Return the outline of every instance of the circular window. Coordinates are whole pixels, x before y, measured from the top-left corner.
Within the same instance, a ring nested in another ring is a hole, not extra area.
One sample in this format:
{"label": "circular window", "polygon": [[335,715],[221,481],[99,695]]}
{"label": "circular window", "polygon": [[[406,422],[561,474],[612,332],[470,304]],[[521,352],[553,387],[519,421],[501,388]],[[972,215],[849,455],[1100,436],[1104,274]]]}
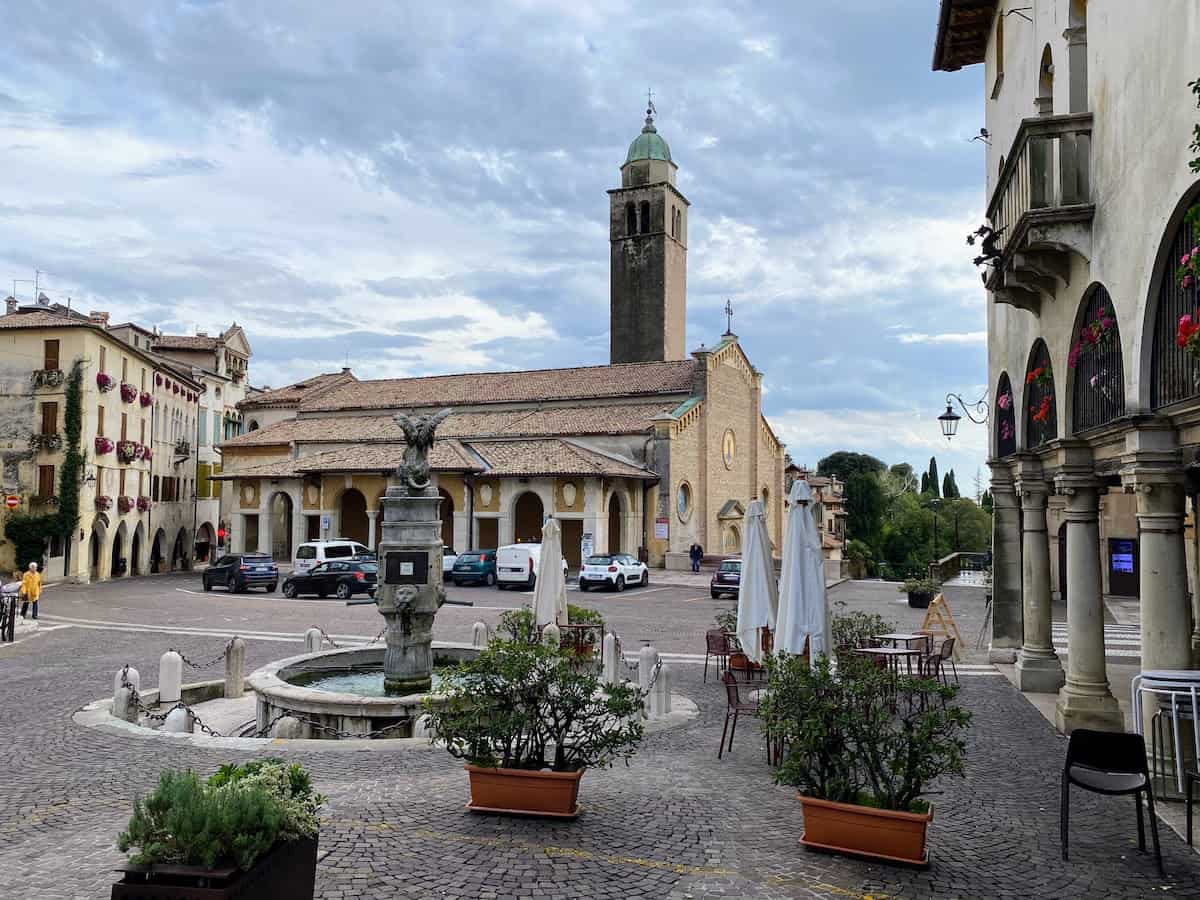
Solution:
{"label": "circular window", "polygon": [[729,429],[724,434],[722,445],[722,453],[724,464],[727,469],[732,469],[736,456],[736,443],[733,431]]}
{"label": "circular window", "polygon": [[690,485],[686,482],[681,482],[677,491],[677,513],[680,521],[684,522],[688,521],[692,512],[692,491]]}

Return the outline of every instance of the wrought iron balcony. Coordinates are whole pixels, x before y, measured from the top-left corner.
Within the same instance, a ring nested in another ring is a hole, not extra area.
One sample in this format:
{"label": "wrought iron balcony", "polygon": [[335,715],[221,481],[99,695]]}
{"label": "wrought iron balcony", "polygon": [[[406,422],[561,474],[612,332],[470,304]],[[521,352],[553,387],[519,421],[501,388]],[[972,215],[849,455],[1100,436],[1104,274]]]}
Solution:
{"label": "wrought iron balcony", "polygon": [[1092,113],[1074,114],[1029,118],[1022,120],[988,206],[988,219],[999,236],[994,245],[1000,254],[987,280],[987,288],[994,293],[997,302],[1008,303],[1039,315],[1042,298],[1053,299],[1056,289],[1068,285],[1071,252],[1090,260],[1092,249],[1091,225],[1095,210],[1091,189],[1090,172]]}

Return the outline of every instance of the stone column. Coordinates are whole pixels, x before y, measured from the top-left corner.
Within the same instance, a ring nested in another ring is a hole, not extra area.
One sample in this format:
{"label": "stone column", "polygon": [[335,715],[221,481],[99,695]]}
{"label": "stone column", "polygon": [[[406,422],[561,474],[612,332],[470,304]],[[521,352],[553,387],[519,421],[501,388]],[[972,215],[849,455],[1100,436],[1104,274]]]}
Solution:
{"label": "stone column", "polygon": [[368,520],[368,549],[375,550],[376,546],[376,522],[378,514],[377,510],[368,509],[366,513]]}
{"label": "stone column", "polygon": [[1035,461],[1027,460],[1019,463],[1017,490],[1020,496],[1023,532],[1022,549],[1023,642],[1016,664],[1016,677],[1019,690],[1045,693],[1056,692],[1063,686],[1065,678],[1061,663],[1052,645],[1050,571],[1046,510],[1049,487],[1043,478],[1040,465]]}
{"label": "stone column", "polygon": [[[246,514],[236,513],[231,516],[233,526],[229,550],[233,553],[240,553],[245,552],[246,548],[245,544],[246,534]],[[168,552],[165,548],[163,552]]]}
{"label": "stone column", "polygon": [[990,465],[992,475],[990,489],[993,500],[992,581],[992,636],[988,659],[993,662],[1014,663],[1023,642],[1021,539],[1020,508],[1010,467],[1003,462],[993,461]]}
{"label": "stone column", "polygon": [[1194,496],[1192,500],[1193,540],[1193,554],[1191,566],[1192,584],[1191,596],[1192,608],[1192,621],[1193,625],[1191,638],[1192,656],[1193,660],[1191,668],[1200,670],[1200,496]]}
{"label": "stone column", "polygon": [[1124,731],[1123,716],[1110,690],[1106,670],[1104,638],[1104,609],[1100,578],[1101,560],[1099,537],[1099,482],[1088,473],[1058,475],[1056,483],[1059,493],[1065,496],[1068,641],[1068,652],[1066,682],[1059,694],[1055,714],[1056,728],[1067,734],[1079,727],[1115,731]]}
{"label": "stone column", "polygon": [[273,523],[272,522],[270,498],[267,491],[260,484],[260,502],[258,518],[258,543],[257,550],[268,555],[272,554],[271,536]]}

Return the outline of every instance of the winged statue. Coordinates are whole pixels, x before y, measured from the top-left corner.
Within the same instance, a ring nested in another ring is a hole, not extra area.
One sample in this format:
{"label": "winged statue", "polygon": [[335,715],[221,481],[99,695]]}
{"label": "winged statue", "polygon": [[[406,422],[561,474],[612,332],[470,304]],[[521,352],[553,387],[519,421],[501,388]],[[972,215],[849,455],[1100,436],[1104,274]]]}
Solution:
{"label": "winged statue", "polygon": [[430,484],[430,466],[428,456],[433,445],[437,426],[451,414],[448,408],[434,414],[421,416],[404,414],[398,414],[393,418],[404,434],[406,441],[402,462],[396,474],[413,490],[423,490]]}

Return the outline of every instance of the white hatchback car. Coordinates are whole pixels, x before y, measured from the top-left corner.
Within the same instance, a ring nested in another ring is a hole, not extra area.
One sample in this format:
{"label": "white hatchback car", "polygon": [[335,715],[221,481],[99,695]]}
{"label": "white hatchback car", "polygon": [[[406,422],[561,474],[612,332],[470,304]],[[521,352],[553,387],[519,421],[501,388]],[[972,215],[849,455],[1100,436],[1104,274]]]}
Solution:
{"label": "white hatchback car", "polygon": [[606,587],[612,590],[622,591],[630,584],[644,586],[649,583],[648,568],[645,564],[628,554],[620,554],[594,555],[587,558],[581,568],[579,578],[579,590],[584,593],[591,587]]}
{"label": "white hatchback car", "polygon": [[345,559],[357,556],[374,556],[374,552],[358,542],[346,539],[333,539],[307,542],[297,546],[293,562],[293,573],[303,575],[317,565],[332,559]]}

